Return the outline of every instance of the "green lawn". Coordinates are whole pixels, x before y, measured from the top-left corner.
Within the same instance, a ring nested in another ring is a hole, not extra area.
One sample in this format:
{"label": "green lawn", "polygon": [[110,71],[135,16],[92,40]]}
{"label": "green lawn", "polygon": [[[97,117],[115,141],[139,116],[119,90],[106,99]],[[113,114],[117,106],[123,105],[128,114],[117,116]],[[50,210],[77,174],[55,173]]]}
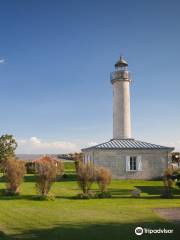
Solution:
{"label": "green lawn", "polygon": [[[83,239],[87,240],[94,239],[92,240],[110,239],[114,240],[125,239],[180,239],[180,224],[170,223],[156,215],[152,209],[159,208],[180,207],[180,189],[174,189],[175,196],[174,199],[162,199],[158,196],[163,192],[163,185],[161,181],[116,180],[111,183],[110,188],[113,195],[112,199],[102,199],[78,200],[73,198],[81,191],[78,188],[72,169],[68,168],[69,174],[73,175],[66,179],[62,179],[54,184],[51,192],[58,197],[53,201],[39,201],[34,199],[36,192],[34,186],[34,175],[27,175],[21,189],[22,194],[18,197],[10,197],[0,196],[0,239],[23,239],[27,240],[32,239],[45,240],[49,239],[54,240],[79,240]],[[147,234],[140,236],[134,235],[134,229],[138,226],[153,228],[163,228],[174,229],[175,233],[171,235],[165,234],[158,235],[156,234],[151,235]],[[129,192],[135,188],[139,188],[143,191],[141,199],[135,199],[131,198]],[[0,189],[4,188],[4,183],[0,181]],[[97,185],[93,186],[94,191],[97,191]]]}

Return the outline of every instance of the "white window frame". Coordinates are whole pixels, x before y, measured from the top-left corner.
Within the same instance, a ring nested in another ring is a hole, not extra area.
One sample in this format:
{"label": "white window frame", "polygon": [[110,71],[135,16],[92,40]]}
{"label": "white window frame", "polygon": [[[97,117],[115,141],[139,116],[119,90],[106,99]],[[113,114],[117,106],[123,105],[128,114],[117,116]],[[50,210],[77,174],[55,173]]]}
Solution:
{"label": "white window frame", "polygon": [[[142,171],[142,157],[139,155],[135,155],[131,156],[126,156],[126,171],[129,172],[133,172]],[[131,168],[130,164],[131,165],[130,163],[131,159],[135,159],[134,158],[136,159],[136,169],[129,169]]]}
{"label": "white window frame", "polygon": [[129,159],[130,163],[130,171],[137,171],[138,167],[138,163],[137,158],[136,156],[130,156],[130,161]]}

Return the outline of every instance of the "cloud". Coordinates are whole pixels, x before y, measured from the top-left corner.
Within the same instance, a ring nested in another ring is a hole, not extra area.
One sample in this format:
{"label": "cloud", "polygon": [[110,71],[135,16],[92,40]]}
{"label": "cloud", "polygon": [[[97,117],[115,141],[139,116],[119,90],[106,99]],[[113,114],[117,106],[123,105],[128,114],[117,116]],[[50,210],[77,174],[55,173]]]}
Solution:
{"label": "cloud", "polygon": [[17,153],[36,153],[50,154],[67,153],[71,152],[80,151],[80,149],[77,145],[77,144],[67,141],[44,141],[36,137],[32,137],[28,139],[21,139],[17,140],[18,144]]}
{"label": "cloud", "polygon": [[29,139],[30,143],[31,143],[35,145],[40,145],[44,146],[48,143],[44,144],[46,143],[41,143],[41,140],[36,137],[32,137]]}
{"label": "cloud", "polygon": [[73,141],[66,141],[56,140],[58,141],[53,140],[51,141],[43,140],[35,136],[32,136],[32,137],[24,139],[16,139],[18,144],[18,149],[17,147],[16,153],[18,154],[22,153],[23,154],[55,154],[66,153],[77,152],[81,151],[82,148],[90,147],[99,144],[93,140],[89,139],[84,140],[82,139],[76,139]]}
{"label": "cloud", "polygon": [[0,64],[6,63],[5,62],[5,58],[2,58],[1,56],[0,60]]}

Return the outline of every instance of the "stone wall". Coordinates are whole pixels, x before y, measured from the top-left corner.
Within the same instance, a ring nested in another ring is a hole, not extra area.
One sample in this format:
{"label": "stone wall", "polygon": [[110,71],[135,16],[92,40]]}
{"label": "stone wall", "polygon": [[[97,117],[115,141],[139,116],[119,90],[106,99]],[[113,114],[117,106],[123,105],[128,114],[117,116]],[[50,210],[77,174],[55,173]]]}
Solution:
{"label": "stone wall", "polygon": [[[153,179],[157,178],[162,177],[164,170],[167,168],[168,164],[168,153],[167,151],[159,150],[91,150],[89,151],[85,151],[85,155],[91,156],[90,157],[91,161],[93,161],[95,165],[102,166],[106,167],[110,169],[113,175],[113,178],[132,179]],[[142,170],[140,171],[126,171],[126,156],[141,156],[142,166]]]}

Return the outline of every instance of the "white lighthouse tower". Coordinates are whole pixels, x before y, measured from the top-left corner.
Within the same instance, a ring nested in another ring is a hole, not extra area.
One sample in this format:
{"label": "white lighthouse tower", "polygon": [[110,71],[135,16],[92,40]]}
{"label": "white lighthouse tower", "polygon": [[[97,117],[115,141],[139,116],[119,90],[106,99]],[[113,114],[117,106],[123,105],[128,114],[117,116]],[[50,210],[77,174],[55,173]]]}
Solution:
{"label": "white lighthouse tower", "polygon": [[115,71],[111,73],[111,82],[113,86],[113,139],[126,139],[131,138],[131,126],[130,105],[130,84],[131,80],[130,78],[130,74],[128,70],[128,64],[126,60],[121,56],[119,60],[115,65]]}
{"label": "white lighthouse tower", "polygon": [[175,148],[158,145],[138,140],[131,137],[131,127],[130,104],[130,87],[131,79],[127,61],[121,56],[117,63],[115,65],[115,71],[111,73],[111,82],[113,86],[113,139],[93,146],[82,149],[82,151],[84,154],[84,162],[91,162],[97,166],[102,166],[108,168],[112,172],[113,178],[132,179],[153,179],[157,178],[162,177],[165,168],[167,168],[169,159],[170,152],[172,152]]}

